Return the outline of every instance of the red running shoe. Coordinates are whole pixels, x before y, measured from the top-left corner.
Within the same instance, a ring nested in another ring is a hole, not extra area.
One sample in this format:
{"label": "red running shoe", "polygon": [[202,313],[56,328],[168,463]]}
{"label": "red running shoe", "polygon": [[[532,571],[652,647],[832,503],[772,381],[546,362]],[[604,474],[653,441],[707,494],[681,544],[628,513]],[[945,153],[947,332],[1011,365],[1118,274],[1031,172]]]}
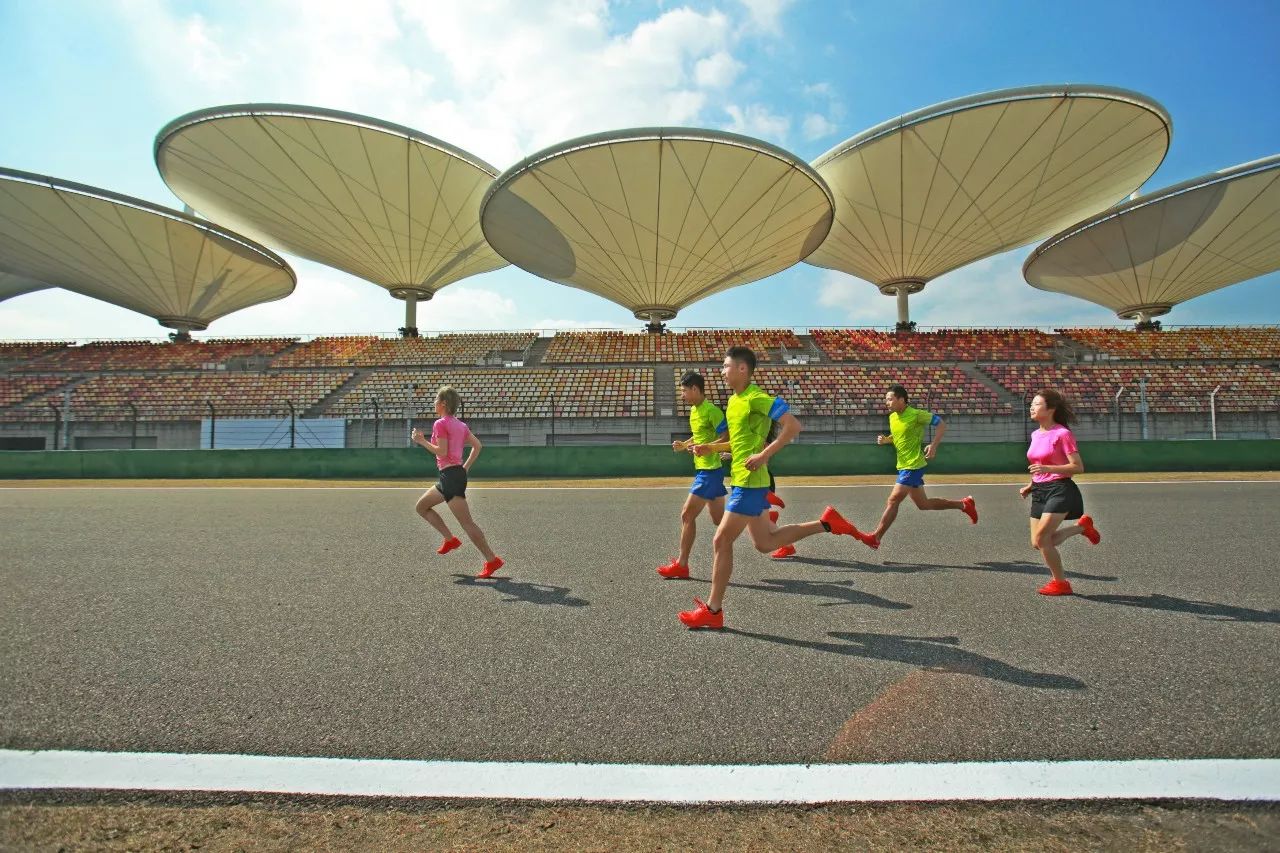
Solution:
{"label": "red running shoe", "polygon": [[475,576],[481,579],[488,578],[495,574],[504,565],[504,561],[499,557],[495,557],[493,560],[484,562],[481,572]]}
{"label": "red running shoe", "polygon": [[669,564],[658,567],[656,570],[659,575],[665,578],[682,579],[687,579],[690,575],[688,565],[681,565],[676,558],[672,558]]}
{"label": "red running shoe", "polygon": [[828,525],[831,533],[841,535],[848,535],[855,538],[872,549],[878,549],[880,545],[879,540],[871,534],[863,533],[844,518],[833,507],[827,506],[820,517],[820,520]]}
{"label": "red running shoe", "polygon": [[1090,515],[1082,515],[1078,521],[1078,525],[1081,529],[1082,534],[1092,545],[1098,545],[1101,539],[1101,535],[1094,525],[1093,520]]}
{"label": "red running shoe", "polygon": [[461,547],[462,543],[460,539],[456,537],[450,537],[444,541],[436,553],[442,555],[460,547]]}
{"label": "red running shoe", "polygon": [[767,503],[780,509],[784,509],[786,505],[784,501],[776,495],[772,490],[766,493]]}
{"label": "red running shoe", "polygon": [[785,545],[772,552],[770,556],[775,559],[779,559],[794,556],[797,552],[795,546],[788,544],[790,545]]}
{"label": "red running shoe", "polygon": [[962,499],[962,511],[970,517],[972,523],[976,525],[978,522],[978,515],[976,507],[976,502],[972,496],[968,496]]}
{"label": "red running shoe", "polygon": [[1049,596],[1068,596],[1073,594],[1072,588],[1069,582],[1065,580],[1060,581],[1055,579],[1050,581],[1038,590],[1039,594]]}
{"label": "red running shoe", "polygon": [[702,600],[694,597],[695,606],[693,610],[679,612],[678,617],[685,626],[691,629],[723,629],[723,610],[713,613]]}
{"label": "red running shoe", "polygon": [[770,522],[776,524],[779,518],[779,514],[777,510],[769,510],[768,515]]}

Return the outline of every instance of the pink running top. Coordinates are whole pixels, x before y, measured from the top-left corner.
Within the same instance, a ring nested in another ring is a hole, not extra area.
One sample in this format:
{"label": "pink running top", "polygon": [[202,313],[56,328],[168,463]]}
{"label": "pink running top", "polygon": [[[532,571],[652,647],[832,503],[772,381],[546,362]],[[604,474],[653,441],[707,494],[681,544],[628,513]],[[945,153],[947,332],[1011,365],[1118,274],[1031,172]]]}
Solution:
{"label": "pink running top", "polygon": [[448,439],[446,454],[437,456],[437,465],[440,470],[461,464],[464,445],[469,434],[469,428],[465,423],[450,414],[436,420],[433,426],[431,434],[431,444],[438,444],[441,437]]}
{"label": "pink running top", "polygon": [[[1077,453],[1078,448],[1072,433],[1067,427],[1054,423],[1048,430],[1037,429],[1032,432],[1027,457],[1031,463],[1056,466],[1069,464],[1068,454]],[[1065,479],[1070,479],[1070,475],[1055,473],[1032,474],[1032,482],[1042,483]]]}

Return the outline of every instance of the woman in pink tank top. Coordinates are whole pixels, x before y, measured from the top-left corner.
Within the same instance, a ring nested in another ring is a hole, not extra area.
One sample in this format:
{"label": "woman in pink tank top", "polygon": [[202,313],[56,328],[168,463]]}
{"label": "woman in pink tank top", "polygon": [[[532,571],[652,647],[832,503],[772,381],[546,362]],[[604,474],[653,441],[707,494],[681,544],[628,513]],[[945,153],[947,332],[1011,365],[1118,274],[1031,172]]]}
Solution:
{"label": "woman in pink tank top", "polygon": [[[482,444],[456,415],[461,403],[460,395],[450,386],[439,388],[435,402],[436,419],[429,439],[416,427],[411,434],[411,440],[435,456],[439,473],[438,482],[418,499],[415,509],[418,514],[445,538],[437,553],[443,555],[461,546],[462,542],[452,534],[447,523],[434,508],[443,502],[447,505],[471,541],[484,556],[485,562],[477,577],[489,578],[503,565],[503,560],[492,551],[484,534],[472,518],[466,496],[469,471],[482,449]],[[464,444],[472,449],[464,462],[462,457]]]}
{"label": "woman in pink tank top", "polygon": [[[1063,572],[1061,556],[1056,548],[1077,533],[1094,545],[1102,539],[1089,515],[1084,514],[1083,496],[1071,477],[1084,471],[1082,458],[1069,425],[1076,419],[1069,403],[1055,390],[1046,388],[1040,390],[1031,402],[1029,415],[1039,426],[1032,434],[1027,455],[1032,482],[1020,490],[1021,497],[1032,496],[1029,526],[1032,547],[1039,550],[1051,574],[1051,580],[1037,591],[1044,595],[1071,595],[1073,591]],[[1075,520],[1075,524],[1061,528],[1063,520]]]}

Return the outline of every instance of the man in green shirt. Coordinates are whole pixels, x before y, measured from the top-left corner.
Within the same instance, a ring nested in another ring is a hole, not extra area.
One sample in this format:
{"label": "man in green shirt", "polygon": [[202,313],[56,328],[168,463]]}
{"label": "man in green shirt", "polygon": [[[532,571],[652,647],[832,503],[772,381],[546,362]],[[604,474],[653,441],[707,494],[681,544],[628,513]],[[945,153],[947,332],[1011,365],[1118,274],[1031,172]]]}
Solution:
{"label": "man in green shirt", "polygon": [[[927,497],[924,486],[924,469],[936,453],[936,449],[946,431],[946,425],[940,417],[932,413],[908,406],[908,393],[902,385],[894,384],[885,394],[885,404],[889,411],[890,436],[878,435],[875,442],[879,445],[892,444],[896,451],[896,466],[899,471],[896,483],[888,499],[886,508],[875,531],[871,535],[871,547],[878,548],[882,537],[895,520],[901,503],[909,496],[919,510],[962,510],[976,525],[978,516],[974,499],[970,495],[961,501]],[[924,431],[929,426],[936,427],[933,441],[922,450]]]}
{"label": "man in green shirt", "polygon": [[[723,483],[724,470],[717,454],[693,455],[695,478],[682,510],[679,555],[669,563],[657,568],[657,573],[666,578],[689,578],[688,562],[696,534],[696,519],[706,507],[715,526],[720,525],[724,512],[726,490]],[[695,371],[688,371],[681,379],[681,395],[683,402],[690,406],[689,419],[691,437],[683,441],[673,441],[672,449],[677,452],[691,452],[692,446],[712,444],[728,430],[725,416],[718,406],[705,398],[705,378]]]}
{"label": "man in green shirt", "polygon": [[[707,601],[695,598],[695,609],[679,613],[680,621],[690,628],[723,628],[722,602],[733,568],[733,545],[745,528],[757,550],[765,553],[821,532],[865,537],[832,507],[828,506],[819,520],[772,529],[766,511],[770,477],[767,465],[769,459],[794,439],[802,428],[784,399],[767,394],[752,382],[757,358],[749,347],[736,346],[730,348],[721,368],[722,377],[732,392],[725,411],[729,440],[706,444],[695,444],[691,449],[696,456],[715,455],[724,450],[731,452],[731,492],[713,541],[714,558],[711,591]],[[770,426],[775,420],[780,428],[777,438],[765,444]]]}

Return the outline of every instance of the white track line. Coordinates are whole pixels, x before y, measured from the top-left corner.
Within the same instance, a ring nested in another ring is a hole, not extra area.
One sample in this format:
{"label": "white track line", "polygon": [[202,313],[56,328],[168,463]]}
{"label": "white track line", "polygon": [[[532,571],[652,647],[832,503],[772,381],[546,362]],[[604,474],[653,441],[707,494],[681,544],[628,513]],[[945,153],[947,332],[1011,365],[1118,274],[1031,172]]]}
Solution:
{"label": "white track line", "polygon": [[[154,485],[132,486],[0,486],[0,491],[143,490],[199,490],[360,491],[407,491],[420,492],[431,487],[435,483],[424,479],[423,485],[413,486],[162,486]],[[687,490],[685,485],[653,486],[610,485],[592,486],[495,486],[486,488],[481,480],[470,484],[468,488],[475,491],[588,491]],[[1206,485],[1210,484],[1273,485],[1280,483],[1280,477],[1273,479],[1241,480],[1211,480],[1083,481],[1078,484],[1089,488],[1122,485]],[[779,480],[779,490],[788,491],[803,489],[888,489],[894,484],[891,478],[882,483],[862,484],[792,484],[787,482],[785,476]],[[930,488],[1011,487],[1019,485],[1020,481],[1005,483],[977,482],[935,482],[926,484]]]}
{"label": "white track line", "polygon": [[379,760],[211,754],[126,753],[0,750],[0,790],[83,789],[129,791],[188,791],[353,796],[559,800],[601,802],[726,803],[796,803],[963,800],[1152,799],[1280,800],[1280,759],[1258,759],[771,765],[656,765]]}

